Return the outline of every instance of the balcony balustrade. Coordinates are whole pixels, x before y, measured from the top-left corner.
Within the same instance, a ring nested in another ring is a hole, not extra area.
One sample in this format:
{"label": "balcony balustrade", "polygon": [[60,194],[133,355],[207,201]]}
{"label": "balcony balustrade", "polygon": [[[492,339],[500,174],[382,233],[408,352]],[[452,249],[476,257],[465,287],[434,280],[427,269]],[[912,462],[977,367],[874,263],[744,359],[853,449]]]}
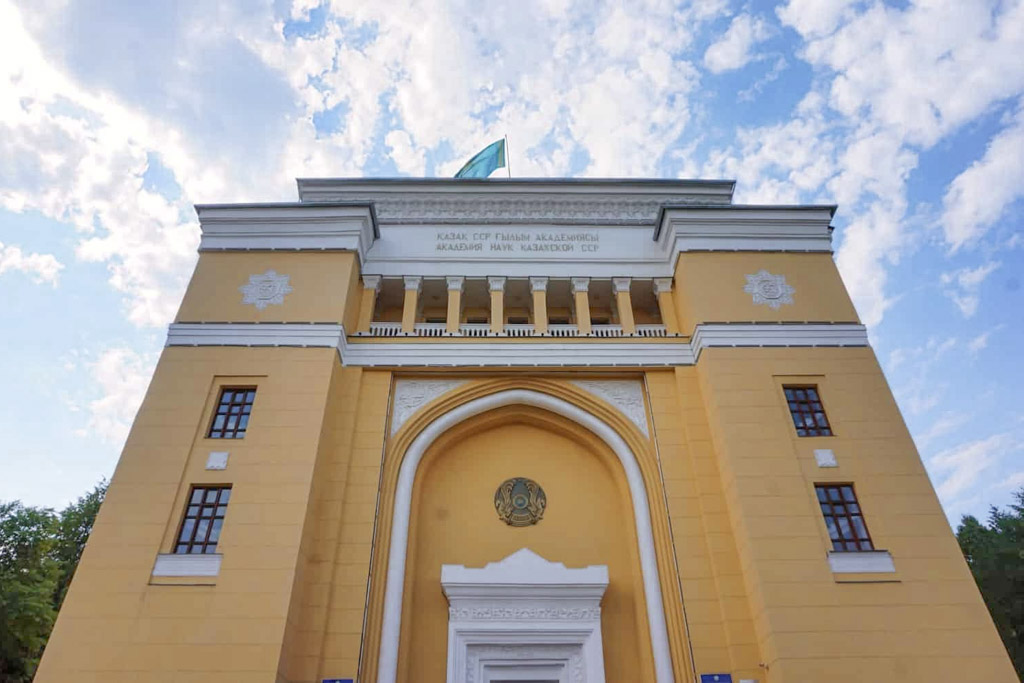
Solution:
{"label": "balcony balustrade", "polygon": [[445,323],[415,323],[412,333],[404,333],[400,322],[370,322],[370,331],[358,333],[354,336],[380,338],[409,336],[422,337],[500,337],[507,338],[548,337],[560,338],[581,337],[612,338],[633,337],[669,337],[664,324],[645,324],[636,326],[636,332],[631,335],[624,333],[621,325],[613,324],[593,325],[590,335],[580,334],[578,326],[574,324],[550,324],[546,333],[538,333],[533,324],[506,324],[501,332],[494,333],[488,323],[462,323],[457,332],[452,333],[448,332]]}

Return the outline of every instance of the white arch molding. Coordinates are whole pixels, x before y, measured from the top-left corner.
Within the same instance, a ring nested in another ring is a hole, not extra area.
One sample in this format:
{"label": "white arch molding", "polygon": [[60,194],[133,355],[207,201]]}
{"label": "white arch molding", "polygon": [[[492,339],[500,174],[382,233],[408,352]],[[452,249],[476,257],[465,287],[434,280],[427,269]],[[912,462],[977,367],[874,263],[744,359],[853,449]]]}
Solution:
{"label": "white arch molding", "polygon": [[603,440],[617,456],[625,472],[633,505],[647,612],[657,682],[664,683],[674,681],[663,602],[656,560],[649,506],[642,476],[635,455],[622,438],[605,422],[571,403],[537,391],[514,388],[472,400],[455,408],[434,420],[417,436],[407,450],[399,472],[394,505],[384,603],[383,621],[378,661],[378,683],[394,683],[396,679],[412,495],[416,472],[425,453],[433,442],[447,430],[472,417],[507,405],[527,405],[547,410],[567,418],[584,427]]}

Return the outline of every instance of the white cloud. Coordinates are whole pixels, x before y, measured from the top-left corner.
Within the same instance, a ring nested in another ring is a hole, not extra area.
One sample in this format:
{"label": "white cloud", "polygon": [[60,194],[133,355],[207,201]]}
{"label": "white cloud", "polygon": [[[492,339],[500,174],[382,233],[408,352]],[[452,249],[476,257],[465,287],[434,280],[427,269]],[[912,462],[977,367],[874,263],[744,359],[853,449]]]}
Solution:
{"label": "white cloud", "polygon": [[1012,202],[1024,195],[1024,106],[1022,106],[1011,124],[991,139],[983,157],[957,176],[950,185],[943,199],[942,223],[946,241],[955,250],[978,239],[1001,217]]}
{"label": "white cloud", "polygon": [[989,340],[992,335],[1003,328],[1003,325],[997,325],[996,327],[979,334],[968,341],[967,347],[972,355],[977,355],[981,351],[988,347]]}
{"label": "white cloud", "polygon": [[88,366],[91,377],[98,387],[102,396],[87,403],[89,418],[86,428],[78,431],[79,436],[92,436],[121,448],[142,401],[156,362],[155,356],[140,354],[127,347],[114,347],[104,351]]}
{"label": "white cloud", "polygon": [[966,268],[944,273],[940,276],[940,280],[944,287],[945,294],[954,302],[965,318],[970,318],[976,313],[980,300],[980,290],[984,280],[1002,264],[998,262],[989,262],[975,268]]}
{"label": "white cloud", "polygon": [[816,37],[826,35],[833,32],[853,4],[855,0],[831,0],[823,2],[822,0],[790,0],[787,4],[776,9],[776,13],[784,23],[794,27],[797,31],[807,37]]}
{"label": "white cloud", "polygon": [[767,25],[761,18],[756,18],[744,13],[735,17],[726,31],[718,40],[709,46],[704,55],[704,65],[714,73],[720,73],[741,68],[756,57],[751,51],[757,44],[766,40],[771,35]]}
{"label": "white cloud", "polygon": [[5,244],[0,241],[0,274],[10,271],[16,271],[28,275],[32,281],[41,284],[46,283],[56,288],[59,280],[59,273],[64,267],[53,254],[29,253],[23,252],[18,246]]}
{"label": "white cloud", "polygon": [[944,504],[951,506],[958,496],[974,484],[983,473],[997,463],[1002,456],[1016,449],[1015,442],[1009,433],[1001,433],[982,439],[966,442],[941,452],[927,460],[928,467],[939,480],[937,491]]}

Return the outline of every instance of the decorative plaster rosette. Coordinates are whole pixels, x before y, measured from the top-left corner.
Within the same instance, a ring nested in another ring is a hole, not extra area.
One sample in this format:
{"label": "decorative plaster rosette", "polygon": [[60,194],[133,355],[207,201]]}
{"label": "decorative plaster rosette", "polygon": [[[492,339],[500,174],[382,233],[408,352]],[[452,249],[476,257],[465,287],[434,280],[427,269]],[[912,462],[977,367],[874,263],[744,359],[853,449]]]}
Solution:
{"label": "decorative plaster rosette", "polygon": [[751,294],[753,304],[757,305],[766,304],[775,311],[785,304],[793,304],[792,294],[796,291],[793,287],[787,284],[784,275],[774,275],[763,269],[756,273],[746,275],[747,283],[744,288],[744,292]]}
{"label": "decorative plaster rosette", "polygon": [[269,305],[274,304],[278,305],[283,304],[285,296],[293,291],[289,284],[289,275],[279,275],[273,270],[269,270],[264,273],[251,275],[249,279],[249,283],[239,288],[243,295],[242,303],[254,305],[257,310],[263,310]]}

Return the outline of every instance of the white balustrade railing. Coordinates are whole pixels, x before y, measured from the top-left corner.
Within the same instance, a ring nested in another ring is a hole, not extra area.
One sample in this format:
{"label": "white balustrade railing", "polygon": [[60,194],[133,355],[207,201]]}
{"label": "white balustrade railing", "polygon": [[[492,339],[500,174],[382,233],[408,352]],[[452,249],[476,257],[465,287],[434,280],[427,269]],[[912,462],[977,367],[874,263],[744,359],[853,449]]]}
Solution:
{"label": "white balustrade railing", "polygon": [[426,337],[439,337],[444,336],[447,328],[446,323],[414,323],[414,332],[415,336]]}
{"label": "white balustrade railing", "polygon": [[534,325],[530,324],[505,324],[503,332],[505,336],[512,337],[527,337],[536,335],[536,331]]}
{"label": "white balustrade railing", "polygon": [[668,336],[665,326],[661,324],[638,324],[636,327],[636,335],[642,337],[664,337]]}
{"label": "white balustrade railing", "polygon": [[473,337],[485,337],[490,335],[490,323],[462,323],[459,327],[459,332],[462,336]]}
{"label": "white balustrade railing", "polygon": [[[533,324],[505,324],[501,332],[493,334],[489,323],[461,323],[458,332],[448,335],[446,323],[416,323],[410,336],[425,337],[445,337],[449,336],[462,337],[527,337],[544,336],[561,338],[587,336],[602,338],[618,338],[631,336],[644,337],[669,337],[663,324],[638,324],[633,335],[624,334],[622,326],[617,324],[593,325],[589,335],[581,335],[577,324],[549,324],[546,334],[540,335]],[[370,331],[357,333],[357,336],[386,337],[406,336],[400,322],[378,322],[370,322]]]}
{"label": "white balustrade railing", "polygon": [[579,336],[579,330],[577,324],[549,324],[548,329],[548,335],[555,337],[575,337]]}
{"label": "white balustrade railing", "polygon": [[389,337],[400,336],[402,333],[402,324],[399,322],[371,322],[368,335],[378,337]]}
{"label": "white balustrade railing", "polygon": [[592,336],[604,338],[617,337],[623,336],[623,331],[621,325],[613,324],[606,324],[602,325],[593,325],[591,331]]}

